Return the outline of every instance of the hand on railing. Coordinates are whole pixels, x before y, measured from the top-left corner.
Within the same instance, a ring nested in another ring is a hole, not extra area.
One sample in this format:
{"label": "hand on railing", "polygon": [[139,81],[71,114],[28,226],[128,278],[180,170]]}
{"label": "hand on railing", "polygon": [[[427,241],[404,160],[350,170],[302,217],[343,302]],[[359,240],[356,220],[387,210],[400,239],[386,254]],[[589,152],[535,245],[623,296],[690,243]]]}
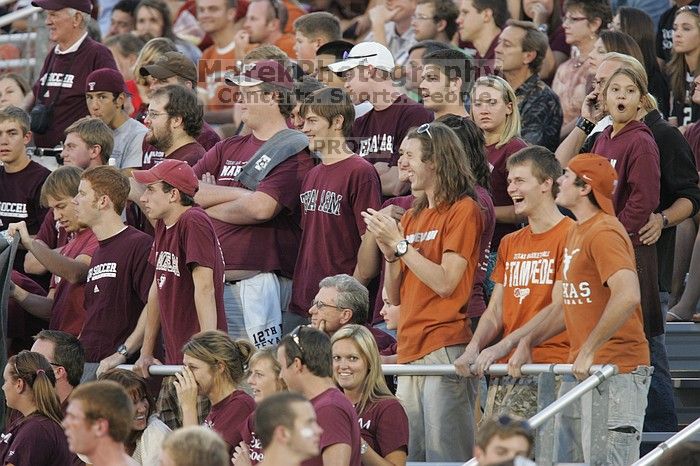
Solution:
{"label": "hand on railing", "polygon": [[468,344],[465,349],[462,355],[459,356],[454,362],[454,364],[457,374],[465,377],[469,377],[473,375],[471,366],[474,365],[479,354],[479,352],[475,345]]}
{"label": "hand on railing", "polygon": [[529,343],[526,339],[521,339],[508,361],[508,374],[512,377],[518,378],[522,377],[521,367],[525,364],[532,364],[531,347]]}

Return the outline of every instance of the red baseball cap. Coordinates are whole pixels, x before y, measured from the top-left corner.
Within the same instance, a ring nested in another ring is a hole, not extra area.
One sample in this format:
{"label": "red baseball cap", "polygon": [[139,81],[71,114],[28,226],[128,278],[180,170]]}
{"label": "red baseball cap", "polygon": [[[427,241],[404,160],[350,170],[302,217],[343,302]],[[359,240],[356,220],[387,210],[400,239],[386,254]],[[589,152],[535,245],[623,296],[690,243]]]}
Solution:
{"label": "red baseball cap", "polygon": [[30,3],[34,6],[39,7],[45,10],[56,11],[66,8],[72,8],[79,11],[90,14],[92,10],[92,4],[90,0],[34,0]]}
{"label": "red baseball cap", "polygon": [[608,159],[599,155],[590,153],[586,153],[578,155],[571,159],[568,165],[569,169],[584,180],[587,184],[591,186],[594,196],[600,207],[605,213],[615,216],[613,201],[613,197],[618,178],[617,173]]}
{"label": "red baseball cap", "polygon": [[165,160],[148,170],[138,170],[132,171],[132,175],[137,182],[148,185],[158,182],[163,181],[178,189],[181,192],[193,197],[198,190],[198,180],[193,169],[185,161],[177,160]]}

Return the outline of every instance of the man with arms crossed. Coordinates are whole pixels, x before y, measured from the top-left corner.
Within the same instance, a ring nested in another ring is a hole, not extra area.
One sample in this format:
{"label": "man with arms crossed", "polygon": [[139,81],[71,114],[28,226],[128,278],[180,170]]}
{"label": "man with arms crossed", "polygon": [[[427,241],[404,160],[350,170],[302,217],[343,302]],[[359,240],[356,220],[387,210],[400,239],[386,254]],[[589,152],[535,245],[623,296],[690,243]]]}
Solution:
{"label": "man with arms crossed", "polygon": [[[642,427],[651,375],[648,343],[644,333],[640,303],[640,293],[632,244],[622,224],[616,219],[612,199],[617,176],[615,170],[606,158],[593,154],[582,154],[573,158],[558,182],[560,188],[556,203],[572,211],[578,220],[567,237],[561,274],[562,285],[563,313],[558,306],[552,306],[549,312],[540,312],[530,323],[534,330],[522,339],[518,351],[535,346],[566,329],[569,336],[571,348],[569,362],[573,363],[574,376],[579,380],[587,378],[592,364],[615,364],[620,372],[609,380],[608,435],[606,465],[629,465],[638,458]],[[566,414],[557,416],[559,439],[559,461],[572,462],[589,461],[590,427],[596,420],[590,419],[590,410],[582,407],[591,405],[591,393],[582,397],[580,425]],[[565,376],[559,395],[571,389],[576,382]]]}
{"label": "man with arms crossed", "polygon": [[[575,221],[561,214],[554,201],[558,188],[556,181],[561,174],[561,167],[554,154],[542,146],[531,146],[517,152],[507,160],[508,176],[508,192],[513,200],[515,211],[518,215],[527,216],[528,226],[504,237],[500,246],[496,267],[492,275],[495,286],[489,305],[463,355],[455,361],[458,372],[466,376],[473,374],[482,375],[493,362],[507,362],[508,356],[518,341],[512,334],[555,300],[561,305],[560,281],[556,278],[564,257],[564,247],[567,235]],[[505,377],[492,377],[485,418],[503,414],[513,414],[527,419],[537,413],[537,375],[517,378]],[[569,348],[566,333],[560,333],[534,349],[532,358],[534,363],[564,363],[568,360]],[[501,341],[486,349],[503,332]],[[469,370],[471,363],[476,365],[474,371]]]}

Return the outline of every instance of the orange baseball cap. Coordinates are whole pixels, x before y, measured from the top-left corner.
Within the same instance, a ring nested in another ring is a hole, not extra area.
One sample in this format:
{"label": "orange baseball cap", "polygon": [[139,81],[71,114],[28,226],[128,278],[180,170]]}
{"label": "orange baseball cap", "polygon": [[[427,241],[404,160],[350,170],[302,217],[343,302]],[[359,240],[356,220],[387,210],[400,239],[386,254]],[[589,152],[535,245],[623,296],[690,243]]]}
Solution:
{"label": "orange baseball cap", "polygon": [[586,153],[578,155],[571,159],[568,165],[569,169],[584,180],[587,184],[591,186],[594,196],[600,207],[605,213],[615,216],[615,212],[613,202],[613,196],[616,188],[618,177],[614,168],[608,159],[599,155],[591,153]]}

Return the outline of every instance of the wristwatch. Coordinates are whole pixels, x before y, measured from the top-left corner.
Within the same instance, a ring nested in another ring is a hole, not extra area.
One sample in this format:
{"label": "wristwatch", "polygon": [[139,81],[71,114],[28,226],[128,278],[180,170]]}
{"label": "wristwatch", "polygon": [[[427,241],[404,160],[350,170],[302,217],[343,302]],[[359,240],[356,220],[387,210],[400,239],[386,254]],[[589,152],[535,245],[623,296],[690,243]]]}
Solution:
{"label": "wristwatch", "polygon": [[595,128],[596,124],[586,118],[582,116],[579,116],[576,121],[576,122],[575,126],[583,131],[587,135],[589,135],[593,130]]}
{"label": "wristwatch", "polygon": [[116,352],[120,354],[126,358],[128,358],[128,350],[126,346],[127,345],[121,344],[116,350]]}
{"label": "wristwatch", "polygon": [[396,245],[395,250],[395,255],[396,257],[400,257],[406,254],[408,250],[408,245],[409,245],[408,241],[404,239],[404,240],[399,241]]}
{"label": "wristwatch", "polygon": [[661,211],[660,214],[662,216],[663,224],[663,228],[667,228],[669,224],[669,221],[667,217],[663,211]]}
{"label": "wristwatch", "polygon": [[365,454],[367,451],[369,447],[368,443],[363,439],[361,441],[361,448],[360,450],[361,456]]}
{"label": "wristwatch", "polygon": [[549,30],[549,28],[548,24],[540,24],[537,28],[539,31],[545,34],[547,34]]}

